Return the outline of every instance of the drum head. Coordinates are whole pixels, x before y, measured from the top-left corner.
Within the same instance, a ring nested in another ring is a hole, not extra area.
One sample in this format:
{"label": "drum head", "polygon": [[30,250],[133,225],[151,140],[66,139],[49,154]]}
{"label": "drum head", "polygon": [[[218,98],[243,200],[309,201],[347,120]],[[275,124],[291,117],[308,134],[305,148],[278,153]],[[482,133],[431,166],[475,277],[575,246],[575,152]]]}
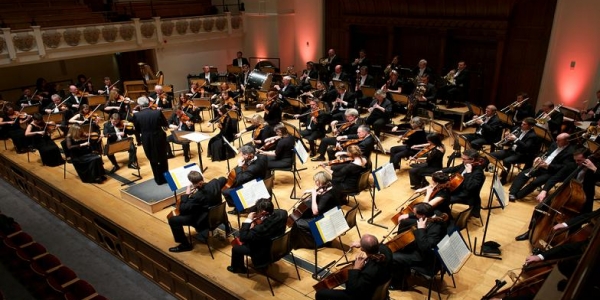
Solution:
{"label": "drum head", "polygon": [[268,73],[263,73],[257,70],[253,70],[248,76],[247,84],[247,88],[249,88],[259,90],[267,90],[270,88],[272,79],[272,74]]}

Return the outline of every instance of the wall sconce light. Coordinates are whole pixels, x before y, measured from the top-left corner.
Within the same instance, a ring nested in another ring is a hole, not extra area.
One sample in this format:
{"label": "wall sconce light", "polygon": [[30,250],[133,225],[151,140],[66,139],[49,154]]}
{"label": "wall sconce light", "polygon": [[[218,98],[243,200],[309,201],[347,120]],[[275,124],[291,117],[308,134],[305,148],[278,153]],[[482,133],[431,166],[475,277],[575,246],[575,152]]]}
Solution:
{"label": "wall sconce light", "polygon": [[309,42],[307,40],[306,45],[308,48],[309,46]]}
{"label": "wall sconce light", "polygon": [[574,70],[576,63],[575,61],[571,61],[570,65],[570,69],[573,70]]}

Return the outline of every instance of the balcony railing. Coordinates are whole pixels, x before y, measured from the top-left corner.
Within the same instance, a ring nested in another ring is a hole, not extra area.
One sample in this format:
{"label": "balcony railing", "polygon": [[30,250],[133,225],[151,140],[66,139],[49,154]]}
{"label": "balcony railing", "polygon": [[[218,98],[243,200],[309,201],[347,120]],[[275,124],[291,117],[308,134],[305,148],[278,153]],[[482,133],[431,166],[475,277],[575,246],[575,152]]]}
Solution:
{"label": "balcony railing", "polygon": [[109,53],[129,51],[162,47],[167,40],[175,42],[184,42],[193,39],[214,38],[214,35],[221,35],[225,37],[242,33],[242,15],[231,15],[231,12],[220,15],[163,19],[157,17],[147,20],[142,20],[135,18],[127,22],[92,24],[83,26],[55,27],[42,28],[38,26],[33,26],[29,29],[16,30],[12,31],[8,28],[1,28],[2,34],[0,38],[0,66],[8,66],[47,60],[60,59],[71,57],[91,56]]}

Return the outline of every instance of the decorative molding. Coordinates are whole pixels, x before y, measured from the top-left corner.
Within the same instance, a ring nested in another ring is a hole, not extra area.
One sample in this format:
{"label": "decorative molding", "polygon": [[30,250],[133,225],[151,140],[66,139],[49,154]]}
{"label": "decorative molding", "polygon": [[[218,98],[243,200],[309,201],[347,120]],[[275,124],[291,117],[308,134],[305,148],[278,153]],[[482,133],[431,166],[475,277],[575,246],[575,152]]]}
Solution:
{"label": "decorative molding", "polygon": [[231,17],[231,25],[233,29],[239,29],[242,23],[242,19],[241,16],[237,15]]}
{"label": "decorative molding", "polygon": [[152,23],[145,23],[141,24],[141,32],[142,36],[146,38],[150,38],[154,35],[155,29],[155,25]]}
{"label": "decorative molding", "polygon": [[507,30],[509,20],[495,21],[480,19],[427,19],[406,18],[366,16],[351,15],[347,15],[340,19],[341,24],[370,25],[376,24],[379,26],[393,26],[415,28],[429,28],[462,29],[460,28],[475,29],[502,30]]}
{"label": "decorative molding", "polygon": [[222,17],[218,17],[215,22],[216,28],[220,31],[226,30],[225,29],[227,25],[227,20],[226,18],[221,16]]}
{"label": "decorative molding", "polygon": [[62,34],[59,32],[55,30],[50,30],[42,33],[42,38],[45,45],[49,48],[57,48],[59,45],[61,40]]}
{"label": "decorative molding", "polygon": [[6,43],[4,39],[5,38],[0,37],[0,53],[4,52],[4,51],[6,48]]}
{"label": "decorative molding", "polygon": [[171,21],[166,21],[161,23],[161,30],[162,34],[166,36],[170,36],[172,35],[175,24]]}
{"label": "decorative molding", "polygon": [[123,40],[128,41],[132,40],[133,36],[134,36],[135,28],[133,25],[129,24],[125,24],[121,26],[120,25],[119,32],[120,34],[123,39]]}
{"label": "decorative molding", "polygon": [[109,26],[104,26],[102,29],[102,35],[104,40],[108,42],[113,42],[116,40],[117,34],[118,29],[115,26],[111,25],[107,25]]}
{"label": "decorative molding", "polygon": [[176,30],[179,35],[183,35],[186,33],[189,23],[187,20],[178,20],[175,24],[175,26]]}
{"label": "decorative molding", "polygon": [[91,44],[95,44],[98,42],[100,35],[101,30],[95,27],[88,27],[83,30],[83,36],[87,43]]}
{"label": "decorative molding", "polygon": [[210,18],[203,20],[203,28],[205,32],[211,32],[214,26],[215,20],[214,18]]}
{"label": "decorative molding", "polygon": [[71,46],[78,46],[81,38],[81,31],[76,29],[68,29],[64,31],[63,36],[66,43]]}
{"label": "decorative molding", "polygon": [[18,50],[26,52],[32,50],[35,39],[34,36],[27,33],[19,33],[13,37],[13,42],[15,46]]}
{"label": "decorative molding", "polygon": [[192,33],[198,33],[202,27],[203,23],[204,22],[200,19],[194,19],[192,20],[191,20],[189,25]]}

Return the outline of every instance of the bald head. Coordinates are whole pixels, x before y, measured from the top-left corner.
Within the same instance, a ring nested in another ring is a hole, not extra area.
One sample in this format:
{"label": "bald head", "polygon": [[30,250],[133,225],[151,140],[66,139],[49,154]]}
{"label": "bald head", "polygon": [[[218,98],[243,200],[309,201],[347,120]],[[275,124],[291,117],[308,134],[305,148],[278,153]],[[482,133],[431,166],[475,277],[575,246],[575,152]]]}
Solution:
{"label": "bald head", "polygon": [[366,234],[362,236],[360,243],[362,250],[368,254],[377,254],[379,251],[379,246],[378,248],[379,243],[376,237],[372,235],[368,234]]}

